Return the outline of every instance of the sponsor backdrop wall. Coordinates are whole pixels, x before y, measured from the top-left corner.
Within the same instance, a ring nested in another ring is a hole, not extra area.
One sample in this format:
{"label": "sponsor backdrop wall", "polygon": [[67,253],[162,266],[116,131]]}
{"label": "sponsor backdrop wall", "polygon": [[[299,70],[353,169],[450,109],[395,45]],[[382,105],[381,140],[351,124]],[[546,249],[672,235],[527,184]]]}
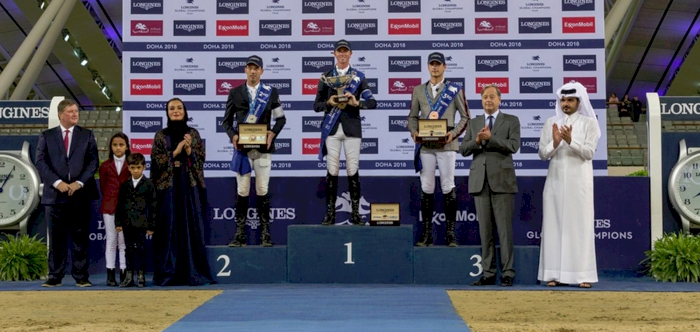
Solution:
{"label": "sponsor backdrop wall", "polygon": [[[206,177],[230,177],[229,165],[233,148],[221,126],[228,91],[245,81],[244,69],[246,56],[257,54],[264,59],[263,81],[279,89],[288,122],[277,141],[277,152],[273,159],[274,176],[324,176],[326,164],[317,160],[322,117],[311,110],[320,74],[333,66],[333,43],[340,38],[347,38],[353,45],[352,66],[364,72],[378,102],[378,109],[362,111],[363,136],[361,167],[363,175],[409,176],[414,174],[412,167],[413,145],[406,130],[412,88],[428,79],[426,56],[433,51],[444,52],[447,62],[446,78],[462,85],[473,116],[481,114],[480,91],[485,84],[497,84],[503,93],[502,111],[520,116],[522,144],[514,159],[518,175],[544,175],[548,165],[537,157],[538,141],[545,120],[554,114],[555,90],[565,82],[576,80],[586,85],[601,126],[605,127],[604,16],[602,0],[543,0],[523,1],[501,0],[196,0],[124,0],[124,130],[132,139],[132,150],[149,155],[153,134],[164,126],[166,100],[176,96],[186,101],[192,126],[198,129],[206,141],[207,156]],[[599,143],[594,162],[595,175],[606,175],[607,142],[604,135]],[[456,175],[467,175],[471,159],[458,158]]]}

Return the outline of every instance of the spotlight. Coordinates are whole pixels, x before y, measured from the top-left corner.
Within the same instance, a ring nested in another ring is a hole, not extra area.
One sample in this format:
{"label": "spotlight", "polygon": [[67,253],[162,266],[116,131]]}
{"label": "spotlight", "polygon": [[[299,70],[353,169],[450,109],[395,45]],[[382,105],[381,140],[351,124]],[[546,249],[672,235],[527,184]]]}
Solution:
{"label": "spotlight", "polygon": [[84,56],[83,56],[79,59],[81,60],[80,62],[81,66],[86,66],[88,63],[88,59]]}
{"label": "spotlight", "polygon": [[40,9],[44,10],[43,9],[45,8],[46,4],[46,3],[45,1],[41,1],[40,4]]}
{"label": "spotlight", "polygon": [[62,32],[63,37],[64,41],[68,42],[70,38],[70,35],[67,29],[63,29]]}
{"label": "spotlight", "polygon": [[115,110],[117,112],[121,112],[122,111],[122,107],[118,106],[117,106]]}

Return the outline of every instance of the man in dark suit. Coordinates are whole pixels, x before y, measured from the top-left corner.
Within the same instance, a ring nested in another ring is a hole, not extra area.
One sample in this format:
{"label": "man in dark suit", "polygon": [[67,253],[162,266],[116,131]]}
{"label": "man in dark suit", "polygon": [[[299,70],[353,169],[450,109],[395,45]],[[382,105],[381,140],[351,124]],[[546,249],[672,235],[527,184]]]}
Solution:
{"label": "man in dark suit", "polygon": [[350,75],[354,76],[339,98],[337,89],[326,84],[323,79],[319,81],[314,106],[314,111],[324,114],[321,143],[319,154],[320,161],[326,155],[327,172],[326,181],[326,215],[322,223],[324,225],[335,225],[335,204],[337,197],[337,186],[340,163],[340,157],[341,147],[345,150],[346,168],[349,184],[352,211],[351,216],[351,223],[355,225],[365,225],[359,213],[361,195],[359,175],[359,161],[362,137],[360,109],[375,109],[377,104],[373,96],[363,73],[350,66],[350,59],[352,55],[351,43],[342,39],[335,43],[334,55],[336,59],[336,64],[333,69],[324,73],[322,77],[339,77]]}
{"label": "man in dark suit", "polygon": [[[255,171],[256,179],[256,197],[258,213],[261,225],[260,240],[261,245],[267,247],[273,246],[269,230],[270,220],[270,198],[268,192],[268,188],[271,166],[271,155],[275,150],[274,141],[284,127],[286,120],[277,89],[261,82],[260,79],[264,71],[262,58],[255,55],[248,58],[245,70],[247,77],[246,83],[230,90],[225,114],[222,125],[234,146],[232,169],[236,174],[237,182],[237,193],[235,215],[237,227],[233,240],[228,245],[232,247],[241,247],[247,244],[245,228],[246,218],[249,205],[249,197],[251,177],[251,171]],[[267,124],[267,140],[262,148],[252,149],[238,145],[239,137],[238,126],[233,124]],[[275,120],[274,127],[270,124]]]}
{"label": "man in dark suit", "polygon": [[520,125],[518,117],[501,112],[499,108],[501,97],[500,91],[496,85],[486,85],[481,93],[485,115],[480,115],[470,121],[460,149],[462,156],[473,155],[468,182],[468,192],[474,196],[478,218],[482,251],[482,260],[483,276],[471,285],[494,285],[496,280],[495,246],[493,236],[493,227],[496,226],[499,238],[501,258],[501,286],[512,286],[515,275],[514,265],[512,221],[514,205],[514,196],[518,190],[512,154],[517,152],[520,146]]}
{"label": "man in dark suit", "polygon": [[115,223],[117,232],[123,232],[126,244],[126,269],[125,276],[121,281],[120,287],[134,287],[133,273],[137,269],[137,281],[138,287],[145,287],[145,277],[146,255],[144,248],[144,240],[146,235],[153,235],[156,224],[156,213],[157,205],[156,190],[151,180],[143,175],[146,161],[142,153],[134,153],[127,156],[127,161],[131,178],[120,185],[115,218]]}
{"label": "man in dark suit", "polygon": [[36,154],[36,165],[44,184],[41,202],[44,206],[45,219],[49,229],[49,256],[48,260],[49,278],[42,286],[47,287],[60,286],[65,273],[65,264],[69,233],[73,260],[71,273],[78,287],[88,287],[92,286],[88,278],[88,263],[89,227],[93,201],[99,198],[94,176],[99,164],[96,142],[92,131],[78,126],[79,116],[77,102],[66,99],[59,103],[58,108],[59,126],[43,131],[39,138]]}

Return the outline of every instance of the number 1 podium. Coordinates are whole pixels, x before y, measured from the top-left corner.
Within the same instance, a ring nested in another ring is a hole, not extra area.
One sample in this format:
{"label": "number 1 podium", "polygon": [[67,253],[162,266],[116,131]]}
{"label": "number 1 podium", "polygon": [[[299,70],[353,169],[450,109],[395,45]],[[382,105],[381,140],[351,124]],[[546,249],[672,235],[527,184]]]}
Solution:
{"label": "number 1 podium", "polygon": [[406,284],[413,283],[413,228],[409,225],[394,227],[296,225],[290,225],[288,229],[287,258],[288,282],[293,283],[385,283]]}

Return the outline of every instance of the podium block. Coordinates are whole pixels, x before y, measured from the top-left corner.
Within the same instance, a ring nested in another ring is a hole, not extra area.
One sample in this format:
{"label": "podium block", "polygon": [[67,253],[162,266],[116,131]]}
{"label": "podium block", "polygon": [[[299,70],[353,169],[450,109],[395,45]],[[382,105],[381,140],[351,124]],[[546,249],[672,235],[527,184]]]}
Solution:
{"label": "podium block", "polygon": [[411,225],[391,227],[345,226],[291,225],[288,229],[287,255],[288,282],[293,283],[385,283],[408,284],[413,283],[413,230]]}
{"label": "podium block", "polygon": [[[439,246],[431,247],[414,247],[414,284],[468,284],[479,279],[482,275],[481,260],[481,246],[462,246],[454,248]],[[515,284],[536,284],[539,259],[539,246],[514,246],[514,254]],[[497,245],[496,262],[500,276],[500,256],[499,249]]]}
{"label": "podium block", "polygon": [[268,247],[250,246],[235,248],[231,248],[227,246],[207,246],[209,264],[212,276],[217,282],[222,284],[241,283],[253,283],[257,284],[268,283],[282,283],[286,282],[287,263],[287,246],[282,246]]}

